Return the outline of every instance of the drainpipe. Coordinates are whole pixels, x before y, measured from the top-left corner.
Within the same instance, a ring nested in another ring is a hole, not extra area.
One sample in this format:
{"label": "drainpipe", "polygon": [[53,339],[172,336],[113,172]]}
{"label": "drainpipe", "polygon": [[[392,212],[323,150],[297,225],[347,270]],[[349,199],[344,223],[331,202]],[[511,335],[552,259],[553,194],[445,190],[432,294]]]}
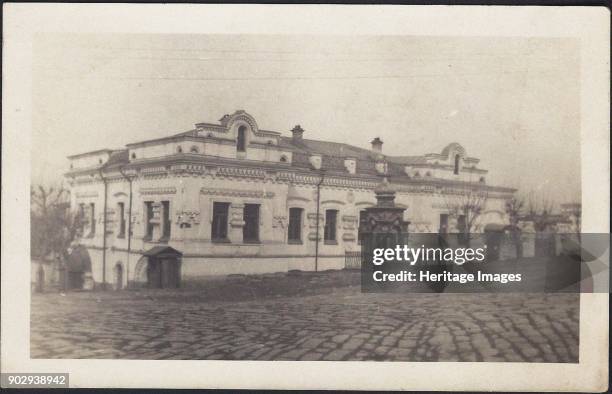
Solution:
{"label": "drainpipe", "polygon": [[316,233],[315,256],[315,272],[319,271],[318,270],[318,261],[319,239],[319,227],[320,217],[319,219],[320,211],[320,187],[324,180],[324,170],[321,171],[321,176],[320,180],[317,185],[317,198],[316,221]]}
{"label": "drainpipe", "polygon": [[100,176],[104,184],[104,195],[103,218],[103,234],[102,232],[103,240],[103,244],[102,259],[103,264],[102,283],[102,289],[106,291],[106,247],[107,233],[106,235],[107,227],[107,181],[104,177],[102,167],[99,171]]}
{"label": "drainpipe", "polygon": [[124,178],[129,182],[129,202],[128,213],[129,211],[128,220],[127,249],[126,272],[126,279],[127,283],[126,288],[130,288],[129,271],[130,263],[131,245],[132,225],[131,227],[132,217],[132,179],[125,175],[123,168],[119,168],[119,171]]}

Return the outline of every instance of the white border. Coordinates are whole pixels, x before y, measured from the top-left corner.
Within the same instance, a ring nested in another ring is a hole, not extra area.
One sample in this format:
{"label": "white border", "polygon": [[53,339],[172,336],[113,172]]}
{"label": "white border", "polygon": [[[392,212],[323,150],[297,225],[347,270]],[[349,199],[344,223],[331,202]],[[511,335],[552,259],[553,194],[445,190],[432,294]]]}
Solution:
{"label": "white border", "polygon": [[53,360],[29,360],[29,353],[29,190],[31,107],[31,52],[33,35],[37,32],[86,32],[228,34],[248,33],[269,34],[495,36],[579,37],[581,41],[581,100],[583,232],[609,232],[609,94],[610,14],[606,8],[569,7],[416,6],[270,5],[181,5],[88,4],[4,4],[4,16],[2,175],[2,229],[1,360],[2,372],[69,372],[71,387],[257,388],[462,390],[601,391],[607,389],[608,359],[608,294],[582,294],[580,326],[580,364],[489,363],[319,362]]}

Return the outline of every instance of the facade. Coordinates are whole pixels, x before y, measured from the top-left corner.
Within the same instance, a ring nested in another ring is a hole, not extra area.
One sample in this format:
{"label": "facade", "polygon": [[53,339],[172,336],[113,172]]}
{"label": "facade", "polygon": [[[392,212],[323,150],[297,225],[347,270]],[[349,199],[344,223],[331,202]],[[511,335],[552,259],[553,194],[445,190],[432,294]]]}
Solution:
{"label": "facade", "polygon": [[[277,132],[260,129],[255,119],[243,110],[222,117],[218,123],[198,123],[193,130],[163,138],[130,144],[119,150],[103,150],[70,156],[70,169],[66,174],[71,190],[71,206],[84,214],[86,223],[78,243],[88,250],[91,261],[91,277],[97,285],[104,283],[121,289],[129,283],[166,287],[213,275],[261,273],[293,270],[324,270],[344,267],[345,253],[359,251],[359,221],[363,211],[376,203],[374,189],[386,178],[396,192],[396,205],[403,208],[409,232],[459,232],[470,226],[470,232],[481,232],[488,223],[506,224],[505,200],[512,196],[514,189],[488,185],[486,179],[487,171],[478,167],[479,160],[468,155],[461,145],[452,142],[440,152],[417,156],[391,156],[383,154],[383,141],[376,137],[368,150],[346,144],[306,139],[302,127],[294,127],[290,137]],[[467,218],[455,207],[458,200],[475,193],[485,197],[481,212],[476,221],[466,224]]]}

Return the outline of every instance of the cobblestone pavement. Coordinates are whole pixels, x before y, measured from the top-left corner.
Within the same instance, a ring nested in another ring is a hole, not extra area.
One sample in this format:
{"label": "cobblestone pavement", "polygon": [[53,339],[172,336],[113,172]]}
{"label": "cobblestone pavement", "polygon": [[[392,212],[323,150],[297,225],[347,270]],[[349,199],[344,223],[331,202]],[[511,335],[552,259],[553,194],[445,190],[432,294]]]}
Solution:
{"label": "cobblestone pavement", "polygon": [[152,296],[134,297],[134,292],[51,294],[33,294],[32,299],[31,332],[31,358],[207,359],[242,360],[335,360],[426,361],[499,361],[578,362],[579,294],[362,294],[357,287],[348,287],[326,294],[298,297],[271,298],[242,302],[210,302],[194,301],[187,290],[166,299],[158,292]]}

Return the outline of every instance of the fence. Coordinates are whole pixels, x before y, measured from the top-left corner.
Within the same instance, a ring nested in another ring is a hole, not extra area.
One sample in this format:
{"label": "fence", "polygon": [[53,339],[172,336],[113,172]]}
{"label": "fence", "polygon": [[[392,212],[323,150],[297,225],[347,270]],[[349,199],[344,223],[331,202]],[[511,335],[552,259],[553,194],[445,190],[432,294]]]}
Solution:
{"label": "fence", "polygon": [[362,256],[360,251],[346,251],[345,254],[345,269],[361,269]]}

